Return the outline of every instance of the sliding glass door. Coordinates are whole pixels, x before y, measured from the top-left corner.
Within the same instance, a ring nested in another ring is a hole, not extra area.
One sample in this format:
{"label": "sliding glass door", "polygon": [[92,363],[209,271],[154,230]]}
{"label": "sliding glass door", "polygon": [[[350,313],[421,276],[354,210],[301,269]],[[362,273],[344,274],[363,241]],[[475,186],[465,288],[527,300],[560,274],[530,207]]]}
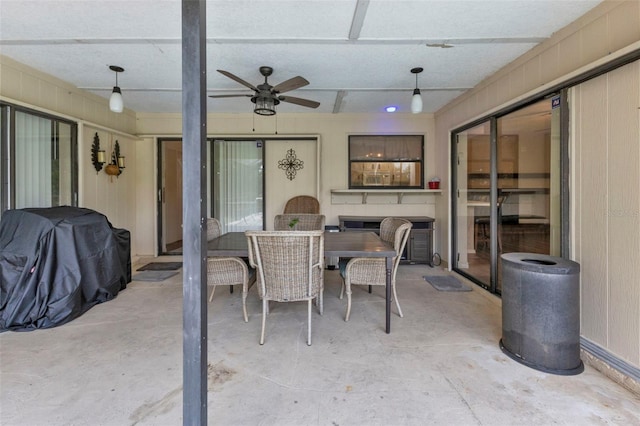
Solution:
{"label": "sliding glass door", "polygon": [[[263,194],[264,190],[263,169],[263,140],[208,140],[207,149],[207,206],[208,216],[218,218],[225,232],[263,229],[264,215]],[[182,139],[158,139],[158,253],[182,255]]]}
{"label": "sliding glass door", "polygon": [[77,127],[74,123],[8,105],[2,105],[2,127],[0,142],[1,154],[0,178],[2,185],[2,210],[31,207],[48,207],[77,204],[77,144],[76,139]]}
{"label": "sliding glass door", "polygon": [[532,104],[497,118],[493,118],[453,134],[454,205],[454,251],[453,268],[492,292],[501,293],[501,271],[500,254],[511,252],[528,252],[560,256],[561,228],[560,184],[561,180],[560,154],[561,150],[560,123],[560,97],[556,96]]}
{"label": "sliding glass door", "polygon": [[465,275],[472,277],[483,286],[488,287],[490,283],[490,169],[490,150],[491,122],[487,121],[472,128],[462,131],[455,135],[454,170],[455,195],[452,197],[455,213],[454,229],[455,233],[454,246],[455,251],[454,268]]}
{"label": "sliding glass door", "polygon": [[[513,252],[535,253],[560,256],[561,229],[560,224],[560,119],[559,96],[550,99],[546,99],[498,118],[497,123],[498,140],[502,142],[498,144],[497,160],[499,165],[514,172],[498,173],[498,191],[501,202],[498,232],[498,254]],[[499,272],[496,282],[496,291],[500,294],[502,286]],[[500,257],[498,258],[498,273],[501,269]]]}
{"label": "sliding glass door", "polygon": [[262,230],[264,226],[264,205],[263,201],[264,187],[263,149],[264,141],[260,140],[221,140],[217,139],[213,141],[212,170],[212,211],[214,216],[220,220],[224,232],[229,232],[251,230]]}
{"label": "sliding glass door", "polygon": [[158,139],[158,195],[157,199],[158,213],[158,237],[159,253],[164,254],[182,254],[183,243],[182,238],[182,200],[183,196],[182,175],[182,139]]}

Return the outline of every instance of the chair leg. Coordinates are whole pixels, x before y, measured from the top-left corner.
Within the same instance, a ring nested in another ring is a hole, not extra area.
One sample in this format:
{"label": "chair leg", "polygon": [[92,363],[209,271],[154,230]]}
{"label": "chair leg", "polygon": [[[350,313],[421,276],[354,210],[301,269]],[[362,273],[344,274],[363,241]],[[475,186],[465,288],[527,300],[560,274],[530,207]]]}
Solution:
{"label": "chair leg", "polygon": [[313,304],[317,306],[318,306],[318,310],[320,315],[323,315],[323,294],[324,288],[321,288],[317,297],[313,299]]}
{"label": "chair leg", "polygon": [[402,318],[403,316],[402,310],[401,310],[399,302],[396,291],[396,287],[394,283],[393,288],[393,297],[395,301],[398,311],[400,317]]}
{"label": "chair leg", "polygon": [[243,311],[244,321],[247,322],[248,322],[248,314],[246,306],[246,301],[248,293],[246,286],[243,286],[242,302],[243,306]]}
{"label": "chair leg", "polygon": [[308,301],[308,334],[307,343],[310,347],[311,343],[311,319],[312,305],[312,301],[310,298]]}
{"label": "chair leg", "polygon": [[262,300],[263,304],[262,323],[261,331],[260,344],[260,345],[264,345],[265,327],[266,319],[266,315],[268,307],[268,301],[265,299]]}
{"label": "chair leg", "polygon": [[213,286],[212,291],[208,300],[208,302],[212,302],[216,286]]}
{"label": "chair leg", "polygon": [[341,289],[339,299],[342,300],[343,298],[344,293],[345,289],[345,284],[343,280],[342,282]]}
{"label": "chair leg", "polygon": [[347,301],[347,309],[345,318],[345,322],[349,321],[351,308],[351,289],[350,285],[347,285],[346,287]]}

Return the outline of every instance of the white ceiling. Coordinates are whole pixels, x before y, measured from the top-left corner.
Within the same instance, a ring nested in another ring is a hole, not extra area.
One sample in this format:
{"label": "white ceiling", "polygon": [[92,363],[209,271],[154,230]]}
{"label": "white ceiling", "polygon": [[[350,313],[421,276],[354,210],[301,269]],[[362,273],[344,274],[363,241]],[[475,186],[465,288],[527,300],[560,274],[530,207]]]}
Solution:
{"label": "white ceiling", "polygon": [[[397,105],[399,112],[408,112],[416,77],[409,70],[417,66],[425,69],[418,77],[425,112],[433,112],[602,2],[594,0],[502,0],[495,1],[459,0],[207,0],[207,94],[251,94],[249,89],[215,71],[226,70],[255,85],[264,82],[257,68],[264,65],[274,67],[274,72],[268,82],[274,85],[297,75],[305,77],[311,84],[286,94],[321,102],[317,110],[283,103],[278,106],[278,112],[367,113],[382,112],[386,105]],[[13,59],[104,97],[108,98],[116,77],[107,65],[118,65],[126,69],[118,78],[126,107],[139,112],[181,112],[181,0],[0,0],[0,53]],[[247,97],[208,99],[208,112],[250,112],[253,106]],[[452,48],[430,47],[426,44],[447,44]]]}

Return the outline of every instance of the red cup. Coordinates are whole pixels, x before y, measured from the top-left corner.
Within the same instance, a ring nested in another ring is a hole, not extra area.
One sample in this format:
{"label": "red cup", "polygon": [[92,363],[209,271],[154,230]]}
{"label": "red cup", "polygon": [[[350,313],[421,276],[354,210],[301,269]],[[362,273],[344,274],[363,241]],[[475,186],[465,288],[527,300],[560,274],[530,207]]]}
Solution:
{"label": "red cup", "polygon": [[436,181],[429,181],[428,184],[429,189],[439,189],[439,186],[440,182]]}

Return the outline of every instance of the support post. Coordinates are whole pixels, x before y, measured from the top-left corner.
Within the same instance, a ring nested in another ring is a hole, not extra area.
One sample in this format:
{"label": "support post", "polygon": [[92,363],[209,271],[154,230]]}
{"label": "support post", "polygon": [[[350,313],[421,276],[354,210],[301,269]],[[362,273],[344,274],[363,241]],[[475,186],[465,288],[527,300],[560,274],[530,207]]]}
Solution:
{"label": "support post", "polygon": [[207,361],[206,234],[205,174],[206,140],[206,0],[182,0],[182,69],[183,197],[183,393],[183,425],[207,425]]}

